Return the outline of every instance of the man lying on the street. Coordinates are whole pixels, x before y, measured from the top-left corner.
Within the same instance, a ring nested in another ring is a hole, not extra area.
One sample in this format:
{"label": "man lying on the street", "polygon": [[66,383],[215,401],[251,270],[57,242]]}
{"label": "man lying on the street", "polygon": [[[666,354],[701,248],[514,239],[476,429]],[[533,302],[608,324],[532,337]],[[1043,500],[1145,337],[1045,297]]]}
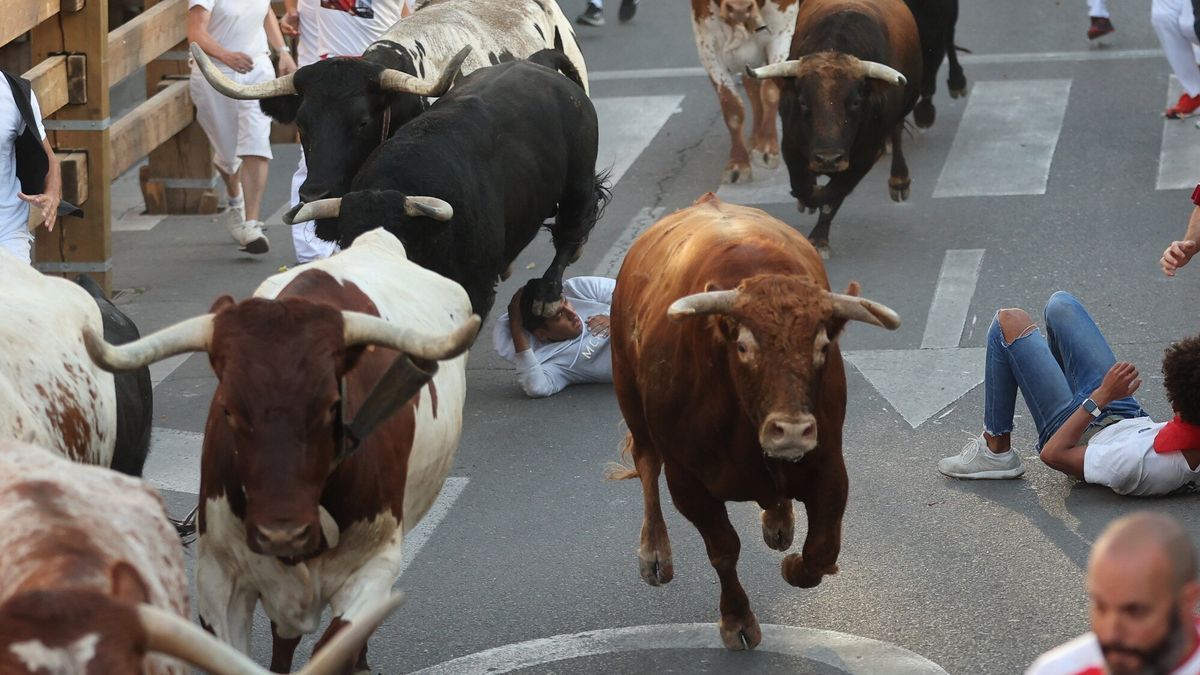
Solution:
{"label": "man lying on the street", "polygon": [[1122,495],[1163,495],[1200,485],[1200,336],[1185,339],[1167,348],[1162,366],[1166,395],[1176,415],[1171,422],[1155,423],[1132,396],[1141,384],[1136,368],[1129,362],[1117,362],[1110,346],[1080,301],[1062,290],[1051,296],[1044,311],[1045,338],[1027,313],[1019,309],[1001,309],[990,326],[986,348],[984,432],[967,443],[960,454],[940,460],[938,470],[949,477],[968,479],[1010,479],[1022,475],[1025,469],[1010,444],[1016,394],[1020,389],[1037,429],[1040,458],[1047,466],[1089,483],[1105,485]]}
{"label": "man lying on the street", "polygon": [[497,353],[517,367],[517,379],[529,397],[547,397],[560,391],[570,384],[587,383],[612,383],[612,371],[609,344],[609,317],[615,280],[602,277],[576,277],[563,282],[563,306],[555,316],[548,318],[538,317],[531,308],[540,279],[533,279],[514,295],[505,314],[499,317],[494,328],[493,339]]}

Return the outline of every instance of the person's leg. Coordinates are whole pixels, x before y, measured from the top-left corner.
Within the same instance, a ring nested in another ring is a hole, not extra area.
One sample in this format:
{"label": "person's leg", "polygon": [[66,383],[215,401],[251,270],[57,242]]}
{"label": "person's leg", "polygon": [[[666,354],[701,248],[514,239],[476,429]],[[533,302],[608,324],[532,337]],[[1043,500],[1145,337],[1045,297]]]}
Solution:
{"label": "person's leg", "polygon": [[[1078,300],[1068,292],[1058,291],[1051,296],[1044,311],[1047,337],[1053,355],[1061,366],[1071,390],[1080,401],[1088,396],[1098,387],[1109,370],[1116,362],[1116,358],[1110,346],[1093,319]],[[1131,396],[1113,402],[1104,409],[1105,413],[1128,417],[1140,416],[1145,414],[1138,402]]]}
{"label": "person's leg", "polygon": [[1152,0],[1151,20],[1167,60],[1184,91],[1190,97],[1200,96],[1200,73],[1191,47],[1197,40],[1189,18],[1187,26],[1182,25],[1185,14],[1190,17],[1192,12],[1189,0]]}
{"label": "person's leg", "polygon": [[603,9],[602,0],[588,0],[582,13],[575,18],[577,24],[597,27],[605,24],[603,13]]}
{"label": "person's leg", "polygon": [[[317,238],[315,233],[316,225],[315,220],[292,225],[292,237],[297,265],[328,257],[336,251],[337,242],[326,242]],[[297,169],[292,178],[290,198],[290,204],[294,207],[300,203],[299,194],[299,189],[307,177],[307,168],[302,149]]]}
{"label": "person's leg", "polygon": [[1110,16],[1106,6],[1106,0],[1088,0],[1089,14],[1090,17],[1099,18],[1109,18]]}
{"label": "person's leg", "polygon": [[209,141],[213,154],[213,163],[225,184],[228,203],[226,210],[218,219],[227,228],[234,240],[240,245],[247,244],[241,233],[244,228],[244,203],[239,174],[241,162],[238,156],[238,102],[221,95],[209,84],[193,65],[189,83],[189,90],[196,109],[196,118]]}
{"label": "person's leg", "polygon": [[261,204],[267,180],[269,167],[269,159],[264,157],[251,155],[242,157],[242,166],[240,171],[242,188],[245,196],[246,221],[261,221]]}
{"label": "person's leg", "polygon": [[218,166],[216,168],[226,188],[226,195],[229,200],[236,200],[242,197],[241,179],[239,174],[240,168],[238,172],[229,173]]}

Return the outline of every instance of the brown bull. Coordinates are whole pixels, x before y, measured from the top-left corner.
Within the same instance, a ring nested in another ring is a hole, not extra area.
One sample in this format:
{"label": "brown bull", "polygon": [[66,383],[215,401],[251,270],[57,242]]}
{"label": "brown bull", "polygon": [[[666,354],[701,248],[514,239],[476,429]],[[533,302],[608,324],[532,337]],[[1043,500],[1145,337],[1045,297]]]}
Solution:
{"label": "brown bull", "polygon": [[[922,52],[917,26],[911,13],[902,0],[804,0],[798,12],[788,61],[747,70],[754,78],[781,78],[782,153],[789,172],[791,191],[802,211],[820,209],[819,221],[808,237],[827,256],[830,225],[843,201],[881,157],[890,136],[893,153],[888,193],[895,202],[908,199],[911,182],[902,149],[903,122],[917,101],[921,85]],[[817,176],[828,176],[828,184],[817,186]]]}
{"label": "brown bull", "polygon": [[729,649],[754,648],[762,635],[735,570],[741,544],[724,508],[726,501],[756,501],[762,508],[763,535],[769,547],[787,551],[793,540],[793,498],[803,502],[810,526],[802,553],[785,556],[781,569],[786,582],[804,588],[816,586],[824,575],[836,573],[848,484],[841,449],[847,383],[837,338],[848,321],[855,320],[895,330],[900,318],[887,307],[856,297],[858,285],[852,282],[846,294],[831,293],[825,270],[815,249],[790,227],[759,210],[727,204],[708,193],[689,208],[666,217],[644,233],[630,249],[618,277],[611,314],[613,373],[619,403],[630,432],[628,443],[636,468],[619,476],[641,479],[645,512],[638,554],[642,579],[655,586],[672,580],[671,548],[659,501],[658,478],[663,466],[675,507],[699,529],[721,584],[719,629]]}

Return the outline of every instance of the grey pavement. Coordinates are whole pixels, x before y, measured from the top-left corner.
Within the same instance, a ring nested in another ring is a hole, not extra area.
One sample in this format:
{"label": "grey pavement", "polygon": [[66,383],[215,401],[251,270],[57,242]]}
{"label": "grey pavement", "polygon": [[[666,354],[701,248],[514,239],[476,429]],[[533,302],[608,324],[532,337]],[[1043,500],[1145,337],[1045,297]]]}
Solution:
{"label": "grey pavement", "polygon": [[[949,100],[940,73],[937,124],[906,139],[905,150],[914,180],[911,199],[897,206],[887,199],[885,162],[864,180],[834,221],[829,273],[835,288],[858,279],[865,295],[899,310],[905,325],[895,333],[854,325],[841,340],[850,357],[897,350],[868,376],[848,362],[849,398],[844,450],[852,484],[839,573],[811,591],[789,587],[779,575],[779,555],[762,544],[754,505],[729,506],[743,543],[739,572],[760,623],[823,631],[882,642],[922,656],[952,673],[1010,673],[1022,671],[1040,652],[1088,630],[1082,575],[1090,544],[1108,521],[1137,507],[1172,513],[1200,535],[1195,496],[1137,500],[1078,483],[1039,464],[1032,426],[1021,404],[1014,442],[1029,470],[1020,481],[970,483],[944,479],[934,465],[980,429],[983,394],[967,348],[983,348],[987,325],[997,307],[1020,306],[1037,315],[1050,292],[1069,289],[1090,308],[1121,358],[1133,360],[1146,376],[1140,400],[1159,419],[1169,415],[1158,367],[1163,347],[1197,329],[1193,305],[1200,268],[1166,280],[1157,269],[1158,255],[1182,231],[1191,208],[1187,189],[1156,190],[1160,175],[1200,178],[1161,146],[1200,145],[1191,120],[1164,123],[1160,115],[1171,84],[1144,6],[1114,5],[1117,32],[1099,45],[1087,43],[1085,3],[992,3],[963,0],[956,42],[974,52],[963,59],[972,87],[1014,83],[1011,106]],[[757,653],[729,655],[706,641],[680,646],[649,629],[608,652],[555,651],[548,646],[599,640],[608,646],[625,627],[709,624],[716,637],[718,587],[698,534],[669,504],[665,509],[675,551],[676,577],[666,588],[649,588],[638,578],[635,551],[641,519],[640,487],[602,479],[623,434],[615,398],[607,386],[575,387],[547,400],[526,400],[485,335],[470,356],[463,438],[453,475],[457,492],[398,582],[410,599],[371,641],[370,658],[377,673],[412,672],[491,650],[493,672],[572,673],[641,672],[856,672],[851,661],[830,665],[819,650],[787,652],[789,630],[769,635]],[[687,4],[644,0],[634,23],[618,26],[612,1],[604,29],[578,29],[602,123],[602,156],[627,169],[572,275],[610,268],[652,213],[670,212],[717,188],[729,141],[710,85],[699,75]],[[271,252],[261,258],[240,254],[211,217],[169,217],[151,227],[114,233],[114,276],[120,303],[145,333],[206,310],[222,293],[245,298],[261,280],[293,261],[288,228],[270,225]],[[177,514],[194,504],[199,438],[215,382],[205,356],[195,355],[156,373],[156,445],[148,472]],[[754,194],[759,207],[806,232],[816,221],[789,202],[780,174],[757,170],[756,192],[722,190],[723,195]],[[499,288],[497,315],[514,289],[549,263],[552,249],[543,237],[518,257],[514,277]],[[974,284],[937,286],[946,251],[983,251]],[[264,214],[283,204],[297,148],[277,145]],[[927,362],[964,363],[941,384],[910,366]],[[1015,171],[1045,175],[1011,194],[993,194]],[[254,640],[253,656],[266,663],[271,640],[261,619]],[[949,337],[944,360],[921,349],[929,333]],[[1041,95],[1043,79],[1069,84],[1067,99]],[[936,292],[962,310],[930,312]],[[990,165],[980,143],[1013,163]],[[963,122],[971,115],[1000,121],[985,127]],[[957,168],[941,191],[937,187],[947,165]],[[900,411],[932,407],[927,419]],[[803,511],[798,512],[797,544],[804,533]]]}

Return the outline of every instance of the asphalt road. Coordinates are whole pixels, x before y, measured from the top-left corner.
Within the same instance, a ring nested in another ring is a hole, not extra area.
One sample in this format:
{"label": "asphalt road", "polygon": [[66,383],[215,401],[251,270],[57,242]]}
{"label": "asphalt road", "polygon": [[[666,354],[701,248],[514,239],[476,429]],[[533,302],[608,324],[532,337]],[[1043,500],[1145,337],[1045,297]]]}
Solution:
{"label": "asphalt road", "polygon": [[[654,589],[639,580],[635,552],[641,519],[640,486],[602,479],[624,432],[610,387],[578,386],[547,400],[527,400],[485,336],[471,354],[463,439],[447,493],[411,547],[416,551],[398,583],[410,600],[372,639],[369,657],[376,672],[400,674],[446,664],[440,672],[608,673],[897,672],[895,645],[955,673],[1018,673],[1041,652],[1088,629],[1082,577],[1090,544],[1108,521],[1137,507],[1165,511],[1200,530],[1193,496],[1138,501],[1078,483],[1042,466],[1033,453],[1033,427],[1021,405],[1014,442],[1029,469],[1021,481],[969,483],[944,479],[934,465],[981,428],[980,352],[990,317],[998,307],[1021,306],[1036,316],[1052,291],[1070,289],[1091,309],[1121,358],[1133,359],[1145,375],[1142,404],[1160,419],[1168,414],[1157,363],[1166,344],[1197,329],[1192,306],[1200,269],[1167,281],[1155,266],[1162,248],[1181,233],[1191,208],[1180,182],[1191,180],[1187,153],[1200,142],[1191,120],[1163,124],[1169,72],[1157,49],[1146,8],[1115,4],[1117,32],[1100,46],[1087,43],[1084,2],[1022,4],[963,0],[958,33],[972,96],[951,102],[940,74],[937,124],[905,142],[914,181],[911,200],[898,206],[887,199],[885,165],[866,178],[834,221],[829,273],[835,288],[857,278],[867,296],[896,308],[906,323],[894,334],[855,324],[842,339],[850,390],[844,450],[852,483],[839,574],[811,590],[792,589],[778,575],[780,554],[763,546],[754,505],[730,505],[743,544],[739,573],[760,623],[775,625],[755,653],[726,654],[716,641],[718,587],[697,532],[668,504],[665,509],[675,551],[675,581]],[[718,185],[729,143],[712,90],[698,68],[686,3],[645,0],[634,23],[618,26],[612,1],[608,27],[579,29],[602,125],[602,156],[622,169],[612,203],[570,274],[614,273],[619,256],[649,214],[681,208]],[[146,332],[206,310],[221,293],[242,297],[292,256],[286,227],[269,227],[274,249],[261,259],[238,254],[220,227],[203,217],[170,217],[145,230],[119,231],[114,238],[114,277],[122,305]],[[156,445],[148,474],[179,514],[194,504],[199,436],[215,381],[201,354],[158,367]],[[806,232],[816,217],[799,214],[778,185],[782,168],[727,198],[750,197],[767,211]],[[520,256],[497,304],[550,261],[550,247],[541,239]],[[277,145],[265,211],[282,204],[297,150]],[[265,664],[271,640],[260,620],[253,654]],[[804,533],[803,510],[797,516],[797,543]]]}

